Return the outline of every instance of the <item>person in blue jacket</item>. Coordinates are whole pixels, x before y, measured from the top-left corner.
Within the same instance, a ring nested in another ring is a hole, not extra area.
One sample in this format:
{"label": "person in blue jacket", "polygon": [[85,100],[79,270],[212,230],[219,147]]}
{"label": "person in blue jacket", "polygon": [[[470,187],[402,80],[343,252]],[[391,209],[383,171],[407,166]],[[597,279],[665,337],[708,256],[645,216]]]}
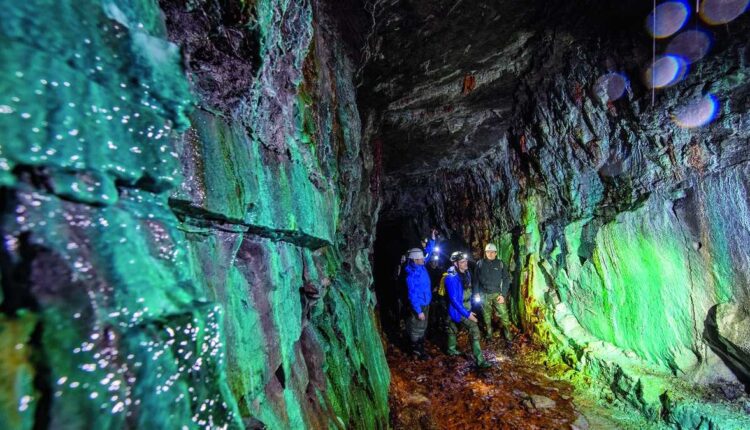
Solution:
{"label": "person in blue jacket", "polygon": [[408,298],[410,306],[410,314],[407,320],[407,331],[411,345],[412,353],[418,358],[423,360],[429,358],[424,349],[424,339],[426,330],[428,325],[429,307],[432,297],[430,277],[425,266],[425,256],[421,249],[417,248],[413,248],[408,251],[409,262],[406,266],[406,281],[408,292]]}
{"label": "person in blue jacket", "polygon": [[486,368],[491,366],[484,358],[480,343],[480,333],[476,314],[471,311],[472,307],[471,301],[473,296],[471,278],[468,268],[468,256],[461,252],[454,252],[450,258],[453,265],[447,272],[444,280],[448,306],[448,315],[446,327],[447,335],[447,355],[454,355],[461,354],[456,348],[458,331],[462,327],[468,330],[470,335],[473,355],[479,368]]}

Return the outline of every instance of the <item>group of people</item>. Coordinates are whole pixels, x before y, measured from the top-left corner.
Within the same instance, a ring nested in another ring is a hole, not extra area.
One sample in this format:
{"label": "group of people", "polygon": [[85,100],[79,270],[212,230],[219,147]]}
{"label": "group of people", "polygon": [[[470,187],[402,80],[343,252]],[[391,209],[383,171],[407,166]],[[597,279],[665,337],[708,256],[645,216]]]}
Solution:
{"label": "group of people", "polygon": [[[497,246],[489,242],[484,249],[484,257],[476,263],[473,275],[469,269],[469,255],[459,251],[450,254],[448,269],[443,272],[440,266],[440,255],[434,232],[431,240],[424,239],[423,248],[413,248],[408,251],[404,268],[405,280],[408,296],[408,315],[406,319],[406,329],[412,353],[419,359],[429,358],[424,348],[425,335],[430,324],[436,324],[442,328],[446,337],[446,354],[458,356],[457,335],[461,329],[466,329],[470,335],[473,355],[479,368],[491,367],[481,351],[479,318],[482,317],[485,340],[500,333],[510,343],[512,335],[508,307],[508,295],[510,287],[510,274],[501,260],[497,258]],[[493,331],[493,315],[500,321],[499,333]],[[429,319],[431,308],[433,313],[438,312],[437,318]]]}

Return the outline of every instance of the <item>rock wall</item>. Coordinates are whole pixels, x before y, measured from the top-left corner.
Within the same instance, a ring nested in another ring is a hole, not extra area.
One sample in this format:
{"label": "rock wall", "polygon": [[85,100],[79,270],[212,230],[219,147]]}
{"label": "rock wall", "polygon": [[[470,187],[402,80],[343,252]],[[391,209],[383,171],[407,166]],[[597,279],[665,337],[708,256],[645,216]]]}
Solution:
{"label": "rock wall", "polygon": [[374,320],[369,254],[378,204],[370,189],[373,154],[362,134],[352,81],[353,68],[324,2],[279,0],[239,1],[29,1],[7,4],[0,12],[0,178],[3,196],[0,316],[0,421],[10,428],[376,428],[386,426],[389,373]]}
{"label": "rock wall", "polygon": [[[510,36],[514,42],[494,60],[481,63],[471,74],[477,77],[468,92],[458,77],[452,80],[433,70],[408,97],[432,101],[434,112],[441,112],[440,104],[467,112],[473,92],[488,95],[508,88],[491,77],[506,69],[518,80],[507,130],[489,136],[474,132],[483,128],[494,105],[479,106],[451,136],[469,145],[490,146],[472,161],[459,161],[453,150],[444,157],[454,166],[401,178],[386,178],[383,223],[406,222],[422,226],[437,225],[478,252],[489,239],[501,243],[501,255],[515,269],[514,313],[520,325],[547,347],[551,358],[581,372],[572,377],[587,387],[594,381],[603,399],[636,407],[654,421],[680,428],[747,428],[747,400],[742,400],[750,367],[744,335],[749,302],[750,178],[748,118],[747,42],[731,35],[748,27],[747,16],[725,33],[718,31],[711,56],[696,64],[679,84],[656,92],[655,104],[640,76],[650,57],[651,41],[579,34],[562,28],[528,31]],[[672,118],[686,103],[711,92],[721,101],[716,121],[702,128],[682,128]],[[401,129],[441,130],[431,116],[419,115],[420,108],[392,102],[380,120],[392,135],[395,116]],[[614,70],[632,77],[619,101],[601,97],[596,80]]]}

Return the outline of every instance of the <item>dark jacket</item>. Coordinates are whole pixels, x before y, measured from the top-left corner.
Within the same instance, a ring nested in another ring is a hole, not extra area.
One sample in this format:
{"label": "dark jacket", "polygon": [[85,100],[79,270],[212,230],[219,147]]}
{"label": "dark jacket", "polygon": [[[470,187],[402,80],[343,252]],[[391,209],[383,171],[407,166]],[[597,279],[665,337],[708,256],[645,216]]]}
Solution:
{"label": "dark jacket", "polygon": [[430,304],[432,295],[431,290],[431,284],[429,275],[425,266],[416,264],[411,260],[406,267],[406,280],[408,292],[408,297],[413,311],[417,314],[423,312],[423,307]]}
{"label": "dark jacket", "polygon": [[510,288],[510,276],[502,261],[496,258],[495,260],[483,259],[476,263],[475,276],[477,284],[477,292],[485,294],[491,294],[500,293],[504,296],[507,296]]}
{"label": "dark jacket", "polygon": [[445,272],[445,270],[439,266],[432,268],[431,263],[426,263],[427,270],[431,281],[432,292],[435,293],[438,289],[440,285],[440,281],[442,277]]}
{"label": "dark jacket", "polygon": [[436,247],[436,242],[434,239],[430,239],[427,244],[424,251],[425,255],[425,261],[428,263],[433,256],[434,251]]}
{"label": "dark jacket", "polygon": [[[425,248],[426,262],[437,261],[439,266],[443,266],[445,262],[444,254],[442,253],[441,248],[436,240],[432,239],[428,241],[428,242]],[[440,274],[444,273],[442,270]]]}
{"label": "dark jacket", "polygon": [[[448,301],[449,315],[452,320],[457,323],[470,316],[471,302],[471,278],[467,270],[463,277],[456,271],[454,267],[450,267],[447,273],[445,280],[446,293]],[[468,280],[468,286],[466,284]]]}

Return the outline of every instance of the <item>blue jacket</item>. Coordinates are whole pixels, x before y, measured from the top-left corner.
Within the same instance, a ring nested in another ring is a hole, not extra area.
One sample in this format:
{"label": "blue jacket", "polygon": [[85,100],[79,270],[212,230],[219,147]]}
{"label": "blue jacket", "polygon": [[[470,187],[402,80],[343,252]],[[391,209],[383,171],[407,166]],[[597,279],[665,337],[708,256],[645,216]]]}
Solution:
{"label": "blue jacket", "polygon": [[426,306],[430,304],[432,295],[430,278],[427,270],[424,265],[418,265],[411,261],[406,265],[406,279],[409,301],[413,310],[417,314],[423,312],[422,307]]}
{"label": "blue jacket", "polygon": [[454,266],[448,270],[445,280],[445,284],[448,302],[449,315],[454,322],[458,323],[464,318],[468,318],[470,315],[470,309],[465,308],[464,297],[464,287],[460,277]]}

